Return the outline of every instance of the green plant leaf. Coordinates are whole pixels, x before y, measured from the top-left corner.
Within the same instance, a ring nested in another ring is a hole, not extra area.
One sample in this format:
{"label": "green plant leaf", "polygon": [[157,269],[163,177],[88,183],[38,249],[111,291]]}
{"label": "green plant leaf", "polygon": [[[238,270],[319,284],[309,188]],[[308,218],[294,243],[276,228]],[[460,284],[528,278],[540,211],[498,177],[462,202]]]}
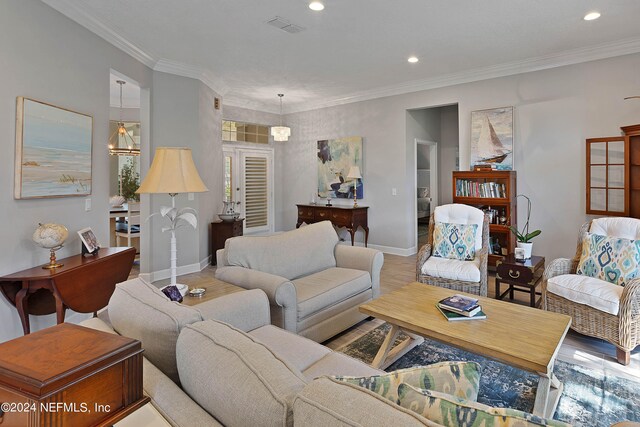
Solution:
{"label": "green plant leaf", "polygon": [[535,230],[530,233],[529,233],[525,236],[523,236],[525,240],[523,241],[528,242],[535,237],[541,234],[541,230]]}

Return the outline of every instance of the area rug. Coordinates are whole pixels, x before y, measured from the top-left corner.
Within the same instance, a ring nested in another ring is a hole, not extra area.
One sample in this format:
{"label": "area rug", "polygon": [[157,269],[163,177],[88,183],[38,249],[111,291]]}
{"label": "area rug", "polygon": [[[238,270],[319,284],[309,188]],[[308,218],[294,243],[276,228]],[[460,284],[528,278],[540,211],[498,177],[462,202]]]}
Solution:
{"label": "area rug", "polygon": [[[606,375],[599,371],[557,360],[554,372],[558,378],[564,385],[564,390],[556,411],[554,418],[578,426],[607,426],[623,420],[640,421],[640,379],[636,382],[623,378]],[[512,408],[530,412],[533,408],[538,379],[536,375],[432,340],[426,339],[423,343],[417,346],[386,369],[388,371],[421,365],[426,365],[442,361],[476,361],[482,366],[482,373],[478,401],[491,406]],[[390,327],[388,324],[384,324],[337,350],[366,363],[371,363]],[[409,337],[401,334],[396,341],[396,344]]]}

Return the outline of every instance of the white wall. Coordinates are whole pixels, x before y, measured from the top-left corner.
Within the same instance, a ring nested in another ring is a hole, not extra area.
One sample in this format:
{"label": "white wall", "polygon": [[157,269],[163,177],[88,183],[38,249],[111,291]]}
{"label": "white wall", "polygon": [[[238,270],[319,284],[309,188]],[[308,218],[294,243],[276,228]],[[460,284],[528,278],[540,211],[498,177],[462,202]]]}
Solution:
{"label": "white wall", "polygon": [[[109,98],[109,80],[110,68],[114,68],[136,80],[145,88],[151,85],[151,70],[82,27],[37,0],[2,0],[0,4],[0,81],[0,145],[3,154],[0,158],[0,216],[5,224],[0,230],[0,276],[48,262],[48,250],[36,247],[31,240],[31,235],[39,222],[55,222],[63,224],[69,229],[70,235],[63,249],[58,252],[60,259],[80,252],[80,245],[76,231],[85,227],[91,227],[101,242],[108,242],[109,157],[107,147],[110,105]],[[13,200],[16,102],[18,96],[29,97],[93,116],[92,191],[92,211],[84,211],[85,198],[71,197],[34,200]],[[0,296],[0,342],[21,335],[22,331],[16,309]],[[43,316],[31,316],[32,331],[55,324],[55,315]]]}
{"label": "white wall", "polygon": [[[622,99],[640,91],[640,55],[634,54],[610,59],[372,100],[287,115],[287,122],[294,134],[282,159],[283,173],[298,178],[277,190],[282,195],[283,229],[294,228],[296,216],[295,204],[305,200],[316,185],[315,142],[320,139],[359,135],[364,136],[364,178],[367,185],[363,205],[369,205],[370,244],[402,250],[414,247],[413,225],[410,218],[413,178],[413,146],[414,141],[407,133],[407,110],[436,106],[458,104],[460,164],[462,169],[468,169],[470,150],[470,113],[474,110],[515,105],[515,168],[518,174],[518,192],[527,194],[533,202],[531,226],[543,229],[543,234],[535,240],[535,252],[550,259],[574,254],[578,228],[587,218],[585,214],[585,138],[620,134],[620,126],[638,123],[640,119],[640,103]],[[524,207],[521,203],[518,210],[519,219],[525,217]],[[392,187],[398,188],[398,196],[391,196]],[[441,171],[450,177],[451,169]],[[451,192],[450,188],[443,191],[444,195]]]}

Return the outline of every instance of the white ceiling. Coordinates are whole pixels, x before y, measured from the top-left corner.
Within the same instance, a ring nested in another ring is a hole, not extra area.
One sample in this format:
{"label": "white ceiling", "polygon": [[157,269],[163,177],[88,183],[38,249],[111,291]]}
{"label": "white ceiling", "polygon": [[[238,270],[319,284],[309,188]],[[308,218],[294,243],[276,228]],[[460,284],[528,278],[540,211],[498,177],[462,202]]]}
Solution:
{"label": "white ceiling", "polygon": [[[321,12],[310,11],[306,0],[42,0],[157,70],[199,78],[222,94],[225,103],[278,112],[278,93],[285,93],[284,108],[288,112],[505,75],[630,53],[640,52],[640,0],[323,0],[327,8]],[[277,15],[305,28],[301,33],[289,34],[264,23]],[[581,18],[591,10],[601,11],[602,18],[587,23]],[[410,65],[406,58],[411,55],[419,56],[420,63]]]}

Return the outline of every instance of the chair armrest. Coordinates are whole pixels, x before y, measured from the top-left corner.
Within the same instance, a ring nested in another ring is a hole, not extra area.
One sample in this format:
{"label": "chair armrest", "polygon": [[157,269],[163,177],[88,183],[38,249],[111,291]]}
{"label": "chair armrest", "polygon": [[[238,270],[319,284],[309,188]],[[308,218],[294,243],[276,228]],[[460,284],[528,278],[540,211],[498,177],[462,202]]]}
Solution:
{"label": "chair armrest", "polygon": [[377,298],[380,293],[380,274],[384,261],[384,256],[382,252],[377,250],[367,248],[343,245],[336,245],[335,251],[336,263],[337,267],[353,269],[370,272],[372,284],[373,298]]}
{"label": "chair armrest", "polygon": [[480,287],[479,294],[482,296],[487,296],[488,286],[488,279],[487,275],[488,265],[488,246],[483,246],[480,250],[476,252],[476,257],[479,258],[480,264]]}
{"label": "chair armrest", "polygon": [[258,289],[254,289],[226,295],[197,304],[193,308],[200,312],[204,320],[213,319],[227,323],[245,332],[270,324],[270,318],[269,301],[264,291]]}
{"label": "chair armrest", "polygon": [[270,306],[282,307],[282,320],[275,317],[271,319],[285,329],[292,331],[297,332],[297,296],[295,287],[291,281],[283,277],[259,271],[237,266],[229,266],[216,269],[215,277],[220,280],[248,289],[260,289],[265,292],[269,300]]}
{"label": "chair armrest", "polygon": [[215,255],[216,257],[216,266],[219,267],[223,267],[227,265],[226,263],[226,259],[224,255],[225,249],[221,249],[217,250]]}
{"label": "chair armrest", "polygon": [[620,301],[619,317],[621,323],[638,319],[640,316],[640,278],[629,281],[625,286]]}
{"label": "chair armrest", "polygon": [[421,270],[423,265],[430,257],[432,252],[432,248],[431,244],[425,244],[418,253],[416,263],[416,280],[418,280],[421,274]]}

